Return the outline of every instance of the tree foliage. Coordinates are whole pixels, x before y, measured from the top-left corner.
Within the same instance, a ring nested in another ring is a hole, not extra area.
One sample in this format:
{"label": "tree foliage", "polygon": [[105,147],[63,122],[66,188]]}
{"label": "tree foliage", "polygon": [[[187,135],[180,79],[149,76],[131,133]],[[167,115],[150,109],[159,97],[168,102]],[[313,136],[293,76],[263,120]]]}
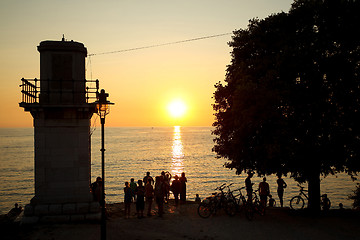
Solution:
{"label": "tree foliage", "polygon": [[[256,19],[250,20],[248,28],[234,31],[233,40],[228,44],[233,48],[231,64],[227,68],[225,83],[217,82],[213,106],[216,118],[214,123],[215,145],[213,149],[219,156],[227,159],[225,166],[229,168],[235,168],[239,174],[248,170],[255,170],[260,175],[277,173],[288,174],[301,182],[309,181],[309,191],[311,181],[319,186],[319,174],[327,175],[345,171],[353,177],[360,169],[360,39],[357,33],[360,28],[360,1],[342,0],[298,0],[293,3],[289,13],[277,13],[262,20]],[[310,193],[315,200],[314,194]]]}
{"label": "tree foliage", "polygon": [[349,199],[353,200],[353,207],[356,209],[360,209],[360,184],[358,184],[352,195],[349,196]]}

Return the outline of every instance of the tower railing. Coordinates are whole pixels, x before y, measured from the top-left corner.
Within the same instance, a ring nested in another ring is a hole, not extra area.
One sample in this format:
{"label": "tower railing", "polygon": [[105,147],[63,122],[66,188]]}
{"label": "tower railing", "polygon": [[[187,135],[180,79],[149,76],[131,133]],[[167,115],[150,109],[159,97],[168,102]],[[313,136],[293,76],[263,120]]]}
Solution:
{"label": "tower railing", "polygon": [[[21,78],[22,84],[20,85],[21,89],[22,97],[22,103],[30,104],[49,103],[49,99],[51,95],[55,95],[60,96],[67,94],[72,96],[72,102],[76,103],[75,96],[79,96],[82,98],[84,98],[86,103],[95,102],[99,93],[99,80],[82,80],[83,81],[75,80],[62,80],[36,79],[27,79]],[[84,90],[75,90],[75,83],[83,82],[85,81],[85,86]],[[65,88],[64,85],[70,83],[71,88]],[[91,85],[95,82],[95,86]],[[40,85],[43,84],[43,86]],[[56,85],[56,87],[53,86]]]}
{"label": "tower railing", "polygon": [[21,90],[22,96],[22,102],[25,103],[38,103],[38,97],[39,89],[38,82],[39,80],[35,78],[35,79],[32,80],[21,78],[22,84],[19,86],[23,89]]}

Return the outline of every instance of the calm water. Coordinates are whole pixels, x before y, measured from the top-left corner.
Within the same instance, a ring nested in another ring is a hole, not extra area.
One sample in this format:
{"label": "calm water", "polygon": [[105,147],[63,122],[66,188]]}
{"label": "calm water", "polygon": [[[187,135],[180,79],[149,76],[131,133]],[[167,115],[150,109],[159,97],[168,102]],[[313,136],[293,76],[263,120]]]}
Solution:
{"label": "calm water", "polygon": [[[168,171],[173,175],[185,172],[188,180],[187,189],[188,199],[194,199],[197,192],[202,198],[210,194],[215,188],[223,183],[235,183],[235,188],[244,186],[245,175],[236,176],[234,171],[227,169],[223,167],[224,159],[215,159],[215,155],[211,150],[213,143],[210,127],[150,127],[136,128],[124,127],[122,128],[105,128],[105,135],[106,185],[106,196],[107,202],[118,202],[123,201],[123,192],[124,182],[134,178],[135,180],[142,179],[147,171],[150,171],[152,176],[159,175],[161,171]],[[34,175],[33,128],[0,128],[0,214],[7,213],[16,201],[23,206],[28,203],[34,195]],[[346,174],[341,174],[336,177],[332,176],[323,179],[321,187],[323,193],[327,193],[332,203],[333,207],[337,207],[341,201],[346,208],[351,208],[352,202],[346,198],[355,188],[356,184]],[[92,181],[101,174],[100,129],[94,131],[92,138]],[[298,192],[298,187],[292,179],[284,178],[289,187],[285,190],[284,203],[288,207],[290,198]],[[273,195],[278,203],[276,191],[276,177],[269,175],[268,180]],[[257,185],[262,178],[254,177],[253,182]]]}

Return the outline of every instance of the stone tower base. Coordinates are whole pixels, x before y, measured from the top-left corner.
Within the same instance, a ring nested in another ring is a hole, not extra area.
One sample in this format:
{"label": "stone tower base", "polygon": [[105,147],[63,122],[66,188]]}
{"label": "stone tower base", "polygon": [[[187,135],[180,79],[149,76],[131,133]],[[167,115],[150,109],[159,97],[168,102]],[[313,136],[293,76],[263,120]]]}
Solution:
{"label": "stone tower base", "polygon": [[24,210],[24,214],[21,221],[21,224],[51,223],[81,222],[86,221],[100,221],[101,217],[101,213],[100,204],[97,202],[88,202],[86,203],[76,203],[54,204],[36,204],[38,205],[30,204],[26,205]]}

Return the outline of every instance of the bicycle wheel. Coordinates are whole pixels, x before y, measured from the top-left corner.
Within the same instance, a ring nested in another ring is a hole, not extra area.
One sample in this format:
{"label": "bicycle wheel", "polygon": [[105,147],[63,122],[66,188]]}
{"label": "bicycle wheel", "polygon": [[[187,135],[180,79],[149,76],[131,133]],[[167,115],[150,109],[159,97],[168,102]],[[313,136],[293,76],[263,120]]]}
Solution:
{"label": "bicycle wheel", "polygon": [[254,203],[254,207],[256,211],[260,216],[264,216],[265,214],[265,207],[260,203],[262,202],[257,201]]}
{"label": "bicycle wheel", "polygon": [[197,211],[198,211],[198,215],[203,218],[207,218],[210,217],[214,210],[213,204],[211,203],[205,203],[203,202],[199,204]]}
{"label": "bicycle wheel", "polygon": [[290,201],[290,208],[294,210],[299,210],[303,209],[304,205],[304,201],[302,197],[300,196],[297,196],[293,197]]}
{"label": "bicycle wheel", "polygon": [[237,205],[238,207],[238,211],[242,211],[246,209],[246,203],[247,205],[245,198],[243,197],[238,201]]}
{"label": "bicycle wheel", "polygon": [[233,201],[229,201],[225,203],[224,209],[226,213],[230,216],[234,216],[236,213],[237,209],[236,205]]}
{"label": "bicycle wheel", "polygon": [[257,207],[257,211],[260,216],[264,216],[266,211],[266,208],[262,205],[261,204],[256,206]]}

